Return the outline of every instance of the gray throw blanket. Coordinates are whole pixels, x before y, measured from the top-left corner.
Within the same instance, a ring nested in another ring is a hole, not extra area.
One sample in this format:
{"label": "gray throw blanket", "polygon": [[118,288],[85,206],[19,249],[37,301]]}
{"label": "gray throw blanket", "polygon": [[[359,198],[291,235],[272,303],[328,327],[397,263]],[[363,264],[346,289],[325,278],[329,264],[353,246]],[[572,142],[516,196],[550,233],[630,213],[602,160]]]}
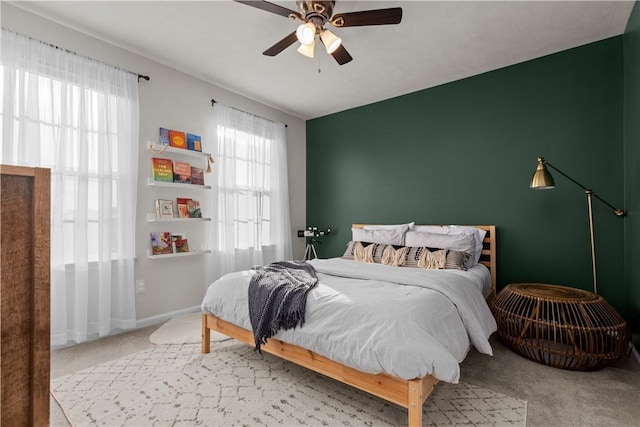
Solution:
{"label": "gray throw blanket", "polygon": [[255,273],[251,279],[248,290],[248,299],[249,315],[254,335],[255,349],[259,351],[262,344],[266,344],[267,339],[275,335],[279,329],[289,329],[302,326],[305,320],[305,309],[308,292],[315,286],[318,280],[314,268],[309,264],[303,261],[280,261],[269,265]]}

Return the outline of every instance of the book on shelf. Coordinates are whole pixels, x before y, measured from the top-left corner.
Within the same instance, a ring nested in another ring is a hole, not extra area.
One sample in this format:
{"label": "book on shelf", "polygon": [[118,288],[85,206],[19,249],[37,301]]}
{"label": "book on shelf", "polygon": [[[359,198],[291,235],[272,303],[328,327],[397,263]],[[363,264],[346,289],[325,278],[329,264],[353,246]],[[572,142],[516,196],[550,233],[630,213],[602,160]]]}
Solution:
{"label": "book on shelf", "polygon": [[173,245],[175,249],[175,253],[181,253],[190,252],[187,236],[183,233],[174,233],[172,236]]}
{"label": "book on shelf", "polygon": [[191,166],[189,163],[175,160],[173,163],[173,181],[180,183],[191,183]]}
{"label": "book on shelf", "polygon": [[186,134],[187,144],[187,149],[201,152],[202,151],[201,144],[201,138],[200,136],[189,133]]}
{"label": "book on shelf", "polygon": [[174,218],[174,214],[173,201],[164,199],[156,199],[155,202],[156,213],[158,218]]}
{"label": "book on shelf", "polygon": [[182,149],[186,149],[186,140],[185,133],[181,131],[173,130],[169,130],[170,145],[173,147]]}
{"label": "book on shelf", "polygon": [[202,218],[202,215],[199,201],[189,198],[177,198],[178,214],[180,218]]}
{"label": "book on shelf", "polygon": [[204,176],[204,170],[205,169],[192,166],[191,165],[190,174],[191,180],[191,184],[200,185],[205,185]]}
{"label": "book on shelf", "polygon": [[169,129],[160,127],[159,130],[159,143],[164,146],[169,146],[170,144]]}
{"label": "book on shelf", "polygon": [[173,182],[174,179],[173,174],[173,160],[169,159],[153,157],[151,160],[152,168],[152,175],[154,181],[163,182]]}
{"label": "book on shelf", "polygon": [[169,254],[173,253],[172,237],[170,232],[150,232],[152,254],[154,255]]}
{"label": "book on shelf", "polygon": [[185,198],[177,198],[176,202],[177,202],[178,217],[181,218],[189,218],[188,207],[188,201],[192,200],[191,199]]}
{"label": "book on shelf", "polygon": [[201,208],[200,207],[200,203],[198,200],[190,199],[187,202],[187,208],[188,214],[190,218],[202,218]]}

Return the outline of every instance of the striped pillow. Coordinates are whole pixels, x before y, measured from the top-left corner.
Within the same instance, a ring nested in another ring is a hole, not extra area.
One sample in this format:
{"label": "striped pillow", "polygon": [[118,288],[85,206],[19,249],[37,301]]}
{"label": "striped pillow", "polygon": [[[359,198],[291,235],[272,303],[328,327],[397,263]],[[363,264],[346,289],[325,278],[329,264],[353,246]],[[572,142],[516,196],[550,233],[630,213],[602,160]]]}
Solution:
{"label": "striped pillow", "polygon": [[470,254],[466,252],[445,249],[425,247],[411,247],[392,245],[386,245],[367,242],[350,241],[342,257],[344,259],[353,260],[363,262],[379,263],[394,266],[401,266],[414,268],[437,269],[451,269],[466,270],[466,264],[469,260]]}
{"label": "striped pillow", "polygon": [[404,266],[406,261],[407,255],[409,251],[409,247],[400,246],[386,245],[383,251],[382,260],[382,264],[393,266]]}
{"label": "striped pillow", "polygon": [[467,270],[467,267],[471,254],[467,252],[456,251],[452,250],[447,250],[445,269],[452,269]]}
{"label": "striped pillow", "polygon": [[[342,257],[343,259],[354,260],[354,252],[358,251],[359,255],[363,249],[370,254],[373,261],[369,261],[376,263],[381,263],[382,259],[382,255],[385,245],[374,243],[368,242],[350,241]],[[361,261],[358,258],[357,261]]]}

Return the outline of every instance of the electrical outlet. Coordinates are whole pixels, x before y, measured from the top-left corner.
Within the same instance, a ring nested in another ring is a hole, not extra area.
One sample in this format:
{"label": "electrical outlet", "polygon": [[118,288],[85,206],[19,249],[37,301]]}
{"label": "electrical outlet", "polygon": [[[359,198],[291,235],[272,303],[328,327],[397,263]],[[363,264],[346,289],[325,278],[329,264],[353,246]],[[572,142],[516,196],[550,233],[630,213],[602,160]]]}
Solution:
{"label": "electrical outlet", "polygon": [[136,294],[141,294],[146,292],[146,286],[145,281],[144,279],[140,279],[136,281],[136,286],[135,291],[136,289]]}

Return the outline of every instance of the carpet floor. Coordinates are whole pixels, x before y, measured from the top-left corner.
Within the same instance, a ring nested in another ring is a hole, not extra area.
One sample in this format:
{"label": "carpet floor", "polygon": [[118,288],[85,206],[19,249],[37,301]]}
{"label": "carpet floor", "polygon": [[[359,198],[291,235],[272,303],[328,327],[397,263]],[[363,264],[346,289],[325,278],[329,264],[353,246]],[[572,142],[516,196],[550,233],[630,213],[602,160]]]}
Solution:
{"label": "carpet floor", "polygon": [[[296,425],[389,426],[406,424],[407,410],[268,354],[261,355],[248,346],[233,340],[213,343],[211,354],[202,355],[198,344],[182,344],[160,345],[56,379],[52,383],[52,393],[73,425],[164,426]],[[424,406],[424,426],[526,426],[526,402],[467,383],[453,384],[440,383]]]}
{"label": "carpet floor", "polygon": [[[490,340],[494,353],[491,358],[472,349],[461,365],[461,377],[465,385],[474,385],[501,395],[513,397],[527,402],[526,415],[526,427],[582,427],[586,426],[619,427],[636,427],[640,418],[640,406],[638,400],[640,389],[640,356],[624,357],[610,367],[594,372],[582,372],[561,370],[536,363],[522,357],[505,347],[495,333]],[[54,351],[51,355],[52,386],[56,385],[61,378],[156,347],[150,340],[155,331],[162,331],[153,339],[186,342],[186,336],[193,336],[200,333],[200,323],[197,315],[191,317],[183,333],[175,331],[175,323],[185,323],[185,319],[174,319],[162,325],[151,326]],[[51,399],[51,426],[62,427],[91,425],[99,422],[82,421],[82,416],[74,415],[61,398],[66,411],[74,417],[72,425],[64,415],[59,404]],[[425,405],[427,411],[424,417],[425,426],[433,418],[427,406],[447,385],[441,383]],[[397,414],[398,419],[405,423],[405,410],[389,404]],[[299,425],[298,418],[288,419],[287,425]],[[277,397],[270,397],[272,404],[282,406]],[[363,393],[361,398],[377,400]],[[228,345],[236,341],[230,340],[222,343]],[[314,387],[318,380],[313,373]],[[211,425],[215,424],[215,420],[206,420]],[[215,383],[215,373],[209,377]],[[393,410],[382,406],[385,412]],[[173,423],[158,423],[158,425],[169,425]],[[380,420],[376,425],[387,423]],[[333,380],[323,379],[331,384]],[[256,424],[251,420],[246,424]],[[292,369],[301,369],[291,365]],[[242,395],[234,393],[240,399]]]}
{"label": "carpet floor", "polygon": [[[149,340],[155,345],[175,344],[200,343],[202,339],[201,324],[202,320],[202,316],[200,312],[195,312],[171,319],[162,325],[150,335]],[[211,330],[209,339],[213,342],[227,340],[232,338]]]}

